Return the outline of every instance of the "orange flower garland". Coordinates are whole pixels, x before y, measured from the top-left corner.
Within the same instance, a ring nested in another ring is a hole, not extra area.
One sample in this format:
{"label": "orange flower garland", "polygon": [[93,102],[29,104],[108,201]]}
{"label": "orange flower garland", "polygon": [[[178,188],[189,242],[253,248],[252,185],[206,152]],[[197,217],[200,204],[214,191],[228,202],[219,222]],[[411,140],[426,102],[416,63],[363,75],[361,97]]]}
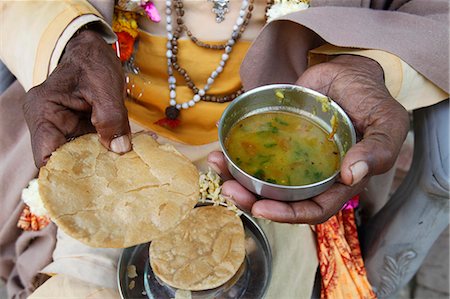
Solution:
{"label": "orange flower garland", "polygon": [[[137,5],[131,1],[125,1],[123,0],[118,2],[118,4],[115,8],[112,26],[113,31],[117,34],[118,42],[112,46],[116,52],[120,54],[120,60],[124,62],[130,59],[132,55],[135,42],[138,35],[138,27],[137,20],[140,15],[146,15],[152,22],[160,22],[160,17],[158,12],[152,1],[141,1],[141,5]],[[116,48],[118,44],[119,49]]]}
{"label": "orange flower garland", "polygon": [[[123,62],[129,60],[132,55],[134,46],[135,38],[134,38],[128,33],[124,31],[122,32],[116,32],[118,39],[118,40],[120,59]],[[117,53],[117,49],[116,44],[111,45]]]}
{"label": "orange flower garland", "polygon": [[122,11],[117,8],[115,10],[112,27],[118,38],[118,43],[112,44],[114,49],[117,53],[117,44],[118,44],[119,48],[120,60],[123,62],[129,60],[133,52],[134,44],[136,39],[138,35],[138,28],[137,23],[138,13]]}
{"label": "orange flower garland", "polygon": [[38,231],[44,228],[50,223],[50,219],[48,217],[44,216],[37,216],[31,212],[29,206],[27,205],[26,204],[20,216],[17,226],[18,227],[26,231]]}

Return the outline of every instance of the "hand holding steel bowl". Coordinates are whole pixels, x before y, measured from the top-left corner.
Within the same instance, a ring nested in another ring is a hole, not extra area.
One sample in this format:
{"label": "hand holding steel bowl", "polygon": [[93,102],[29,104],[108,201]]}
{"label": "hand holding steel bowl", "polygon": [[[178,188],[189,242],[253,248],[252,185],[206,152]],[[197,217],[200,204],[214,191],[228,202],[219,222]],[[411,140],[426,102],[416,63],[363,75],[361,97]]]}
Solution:
{"label": "hand holding steel bowl", "polygon": [[371,176],[382,174],[393,167],[409,128],[409,116],[406,110],[390,94],[385,85],[383,70],[377,62],[369,58],[353,55],[339,55],[329,61],[315,65],[305,70],[295,84],[310,88],[328,96],[341,106],[349,116],[361,138],[358,143],[350,147],[341,162],[339,177],[331,187],[323,192],[306,200],[290,201],[271,200],[270,198],[258,199],[238,181],[231,179],[227,165],[228,161],[222,152],[212,152],[208,157],[208,162],[212,168],[217,170],[225,180],[222,190],[224,195],[231,196],[236,204],[256,217],[260,217],[279,222],[317,224],[325,221],[338,212],[347,201],[364,190]]}
{"label": "hand holding steel bowl", "polygon": [[[356,141],[355,132],[352,122],[343,110],[329,98],[317,92],[297,85],[278,84],[264,86],[248,91],[233,101],[224,112],[219,123],[219,139],[221,147],[226,159],[228,169],[233,177],[246,188],[259,196],[284,201],[296,201],[310,198],[327,190],[335,181],[339,173],[340,163],[345,154]],[[328,141],[304,135],[305,127],[309,130],[324,131],[324,135],[334,146],[333,154],[337,156],[323,159],[325,154],[320,146]],[[258,144],[249,144],[249,140],[238,141],[238,146],[243,147],[241,151],[233,149],[230,141],[237,126],[249,131],[251,126],[262,127],[249,133],[245,132],[241,136],[248,139],[260,135],[259,139],[252,140]],[[275,164],[280,169],[276,171],[281,178],[277,179],[267,174]],[[263,160],[256,168],[247,165],[261,156]],[[264,115],[266,120],[255,125],[254,115]],[[302,179],[295,175],[299,172],[310,175]],[[316,162],[309,156],[314,156],[322,160],[310,167]],[[301,124],[298,120],[293,130],[295,119],[305,119]],[[325,169],[316,168],[318,164],[325,164]],[[272,139],[278,135],[284,135],[284,139]],[[236,155],[235,152],[247,153],[248,155]],[[281,117],[286,117],[291,120],[291,124],[285,120]],[[292,158],[284,164],[286,156]],[[333,164],[331,172],[327,164]],[[286,133],[283,129],[289,130],[291,134]],[[291,181],[291,177],[298,178]]]}

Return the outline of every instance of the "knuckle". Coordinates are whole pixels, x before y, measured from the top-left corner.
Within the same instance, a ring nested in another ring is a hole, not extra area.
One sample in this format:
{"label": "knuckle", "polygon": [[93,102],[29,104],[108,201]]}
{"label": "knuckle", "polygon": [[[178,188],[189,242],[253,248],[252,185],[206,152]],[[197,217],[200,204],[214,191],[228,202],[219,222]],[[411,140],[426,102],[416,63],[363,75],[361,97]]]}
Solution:
{"label": "knuckle", "polygon": [[393,150],[385,150],[387,151],[382,151],[380,155],[379,160],[377,164],[380,165],[385,166],[381,168],[380,171],[376,171],[382,173],[389,170],[390,169],[395,165],[395,162],[398,155],[397,151],[394,152]]}
{"label": "knuckle", "polygon": [[333,216],[331,215],[319,215],[313,218],[309,221],[309,224],[318,225],[316,224],[321,224],[325,222],[330,218]]}
{"label": "knuckle", "polygon": [[[97,129],[98,130],[106,130],[110,129],[114,130],[122,128],[127,121],[128,119],[126,113],[118,112],[114,112],[108,113],[107,111],[103,111],[92,115],[92,123]],[[114,133],[118,133],[120,132],[116,132]]]}
{"label": "knuckle", "polygon": [[101,115],[94,120],[94,124],[97,124],[103,126],[107,126],[109,127],[114,126],[118,124],[121,124],[124,120],[124,116],[120,113],[112,113],[110,114],[106,113]]}
{"label": "knuckle", "polygon": [[315,215],[311,215],[311,216],[307,221],[308,224],[319,224],[323,223],[328,220],[331,216],[330,216],[323,214],[317,214]]}
{"label": "knuckle", "polygon": [[325,222],[333,216],[334,215],[320,215],[322,216],[318,217],[317,222],[317,224],[323,223]]}
{"label": "knuckle", "polygon": [[319,75],[327,74],[333,67],[333,65],[328,63],[320,63],[309,68],[304,72],[304,76],[309,77],[316,77]]}

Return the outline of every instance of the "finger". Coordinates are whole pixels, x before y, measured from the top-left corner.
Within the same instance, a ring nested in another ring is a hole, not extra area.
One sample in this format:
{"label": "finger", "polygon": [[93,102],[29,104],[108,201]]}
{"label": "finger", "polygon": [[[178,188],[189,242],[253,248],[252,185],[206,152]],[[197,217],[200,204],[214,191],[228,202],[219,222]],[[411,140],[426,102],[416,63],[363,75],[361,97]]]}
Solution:
{"label": "finger", "polygon": [[296,82],[296,84],[316,91],[325,95],[328,95],[331,86],[332,78],[332,74],[326,71],[322,71],[323,65],[320,64],[307,69],[301,76],[300,76]]}
{"label": "finger", "polygon": [[126,107],[109,102],[103,102],[100,100],[95,102],[92,111],[91,121],[98,133],[100,142],[107,148],[119,154],[131,151],[130,130]]}
{"label": "finger", "polygon": [[122,99],[118,98],[118,95],[109,95],[108,92],[98,92],[96,96],[89,93],[85,95],[86,101],[92,105],[91,123],[92,123],[98,133],[100,142],[107,148],[116,153],[120,154],[125,153],[131,150],[131,139],[130,141],[131,132],[129,123],[127,110]]}
{"label": "finger", "polygon": [[33,154],[36,166],[39,168],[45,165],[54,151],[62,145],[67,142],[66,138],[63,133],[56,128],[52,123],[48,122],[42,122],[30,129],[31,135],[31,139]]}
{"label": "finger", "polygon": [[[366,161],[369,157],[364,155],[364,150],[363,146],[360,150],[351,149],[346,155],[346,157],[341,165],[340,182],[341,182],[347,185],[351,185],[358,182],[369,173],[369,167]],[[326,95],[329,93],[330,84],[326,84],[325,81],[333,82],[332,81],[329,73],[321,72],[320,71],[320,65],[309,69],[307,69],[297,81],[296,84],[312,89]],[[319,74],[314,74],[314,72],[320,72]]]}
{"label": "finger", "polygon": [[127,111],[122,99],[119,99],[117,95],[109,95],[108,92],[100,91],[102,92],[96,92],[96,96],[90,93],[85,94],[85,98],[92,106],[92,110],[91,121],[98,133],[100,142],[107,148],[114,152],[121,154],[131,150],[131,143],[130,139],[131,133]]}
{"label": "finger", "polygon": [[92,109],[92,106],[87,102],[84,99],[72,96],[73,95],[60,93],[58,94],[54,94],[52,98],[50,100],[59,105],[63,106],[72,110],[83,112],[88,112],[90,113]]}
{"label": "finger", "polygon": [[[39,89],[32,89],[27,95],[27,99],[23,106],[25,118],[30,131],[31,137],[32,148],[36,166],[40,167],[46,164],[53,151],[54,151],[66,142],[68,138],[75,137],[91,132],[95,132],[95,128],[91,124],[87,112],[85,118],[81,112],[77,116],[73,111],[62,105],[57,104],[59,95],[48,95],[45,97],[39,97]],[[43,105],[43,99],[49,99],[54,102],[51,106],[47,105]]]}
{"label": "finger", "polygon": [[41,93],[42,88],[38,86],[28,90],[25,101],[23,105],[23,111],[26,122],[30,132],[32,149],[35,162],[35,165],[39,168],[46,164],[52,152],[66,142],[66,138],[63,133],[52,123],[45,118],[45,115],[54,115],[48,108],[49,105],[45,105],[44,99],[49,97],[43,97]]}
{"label": "finger", "polygon": [[222,189],[222,194],[230,197],[231,201],[237,205],[240,209],[247,212],[251,211],[253,205],[257,200],[254,194],[253,194],[244,187],[234,180],[228,180],[223,184]]}
{"label": "finger", "polygon": [[208,155],[207,160],[209,166],[225,181],[232,179],[232,177],[228,169],[225,158],[224,154],[220,151],[213,151]]}
{"label": "finger", "polygon": [[[61,102],[61,104],[55,104],[59,101],[54,101],[55,105],[52,106],[52,113],[46,113],[41,117],[47,121],[51,123],[67,138],[77,137],[84,134],[96,132],[95,128],[92,124],[90,120],[90,113],[73,110],[69,108]],[[59,96],[54,96],[51,98],[56,98]]]}
{"label": "finger", "polygon": [[405,109],[392,99],[391,103],[386,100],[383,107],[369,115],[368,120],[364,126],[364,132],[363,139],[348,151],[343,160],[341,167],[341,178],[342,182],[348,185],[353,185],[357,183],[366,176],[376,175],[384,173],[393,167],[409,128],[409,116]]}
{"label": "finger", "polygon": [[[82,98],[92,106],[91,122],[95,127],[99,136],[100,142],[107,148],[117,153],[124,153],[131,150],[131,132],[128,117],[128,112],[125,106],[124,101],[125,96],[124,92],[124,78],[120,64],[117,65],[110,61],[106,61],[112,65],[98,65],[92,66],[92,70],[86,71],[85,77],[80,78],[79,88],[78,92]],[[103,76],[101,77],[97,76],[100,72]]]}
{"label": "finger", "polygon": [[[341,98],[346,100],[339,103],[344,107],[354,123],[357,130],[364,133],[362,141],[351,148],[344,158],[341,167],[341,182],[348,185],[354,185],[361,181],[364,177],[383,173],[389,170],[394,164],[409,128],[409,117],[407,111],[396,101],[390,96],[384,85],[380,85],[374,81],[362,81],[357,84],[351,80],[362,79],[358,76],[354,76],[338,90],[334,90],[333,93],[339,92],[339,94],[330,94],[329,86],[336,76],[340,75],[340,71],[329,65],[322,64],[309,68],[296,82],[301,85],[321,92],[337,99]],[[357,86],[352,89],[344,90],[350,84]]]}
{"label": "finger", "polygon": [[258,200],[253,206],[251,212],[255,217],[262,217],[276,222],[293,223],[299,223],[316,224],[324,222],[337,213],[348,200],[361,191],[365,183],[365,181],[353,188],[342,184],[336,183],[327,191],[311,199],[294,202],[284,202],[272,200]]}
{"label": "finger", "polygon": [[[380,83],[384,85],[384,75],[382,67],[374,60],[366,57],[355,55],[338,55],[329,62],[317,64],[307,69],[296,82],[296,84],[309,88],[331,97],[337,102],[340,98],[346,98],[345,94],[335,94],[341,92],[346,89],[346,87],[358,82],[364,77],[371,84],[374,82]],[[331,87],[336,85],[336,80],[342,80],[342,84],[337,90]]]}
{"label": "finger", "polygon": [[351,148],[344,157],[341,167],[340,177],[340,181],[345,184],[351,186],[357,184],[364,178],[369,175],[373,175],[381,172],[379,168],[381,164],[388,166],[392,166],[385,161],[390,161],[395,159],[392,153],[377,142],[371,139],[363,139],[363,140]]}

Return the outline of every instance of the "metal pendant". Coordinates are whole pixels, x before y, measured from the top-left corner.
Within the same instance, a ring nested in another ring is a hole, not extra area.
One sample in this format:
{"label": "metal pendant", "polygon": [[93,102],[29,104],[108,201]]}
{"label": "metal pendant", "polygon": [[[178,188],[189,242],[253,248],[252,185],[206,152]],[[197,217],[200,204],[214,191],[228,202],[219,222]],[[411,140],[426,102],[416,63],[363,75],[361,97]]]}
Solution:
{"label": "metal pendant", "polygon": [[229,0],[208,0],[208,2],[213,2],[213,5],[212,12],[216,14],[216,21],[217,23],[221,23],[225,18],[225,14],[228,13],[229,9],[228,7],[229,3]]}

